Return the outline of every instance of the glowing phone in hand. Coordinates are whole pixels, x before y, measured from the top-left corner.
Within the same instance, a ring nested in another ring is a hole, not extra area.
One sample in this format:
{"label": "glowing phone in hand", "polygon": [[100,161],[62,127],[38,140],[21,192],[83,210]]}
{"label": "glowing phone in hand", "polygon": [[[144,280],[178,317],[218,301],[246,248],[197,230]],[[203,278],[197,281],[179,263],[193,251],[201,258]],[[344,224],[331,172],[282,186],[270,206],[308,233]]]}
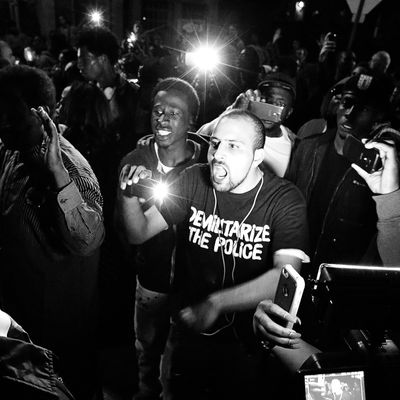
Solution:
{"label": "glowing phone in hand", "polygon": [[[305,285],[304,279],[300,275],[290,264],[286,264],[282,269],[277,288],[274,300],[274,303],[278,305],[290,314],[294,318],[296,318],[303,293]],[[281,319],[277,322],[285,327],[292,329],[294,324],[285,320]]]}
{"label": "glowing phone in hand", "polygon": [[254,114],[260,119],[276,123],[281,122],[281,118],[282,112],[284,108],[283,106],[278,106],[271,104],[263,102],[253,101],[249,102],[248,110]]}

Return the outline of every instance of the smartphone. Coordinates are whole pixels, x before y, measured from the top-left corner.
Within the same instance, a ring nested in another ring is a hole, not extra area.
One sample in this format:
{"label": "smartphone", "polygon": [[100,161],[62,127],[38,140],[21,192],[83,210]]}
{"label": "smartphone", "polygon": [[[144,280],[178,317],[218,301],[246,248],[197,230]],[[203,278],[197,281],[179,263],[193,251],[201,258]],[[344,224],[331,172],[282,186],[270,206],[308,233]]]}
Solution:
{"label": "smartphone", "polygon": [[278,106],[271,104],[263,102],[254,101],[250,101],[248,108],[249,111],[256,115],[259,119],[273,122],[277,122],[275,123],[281,122],[281,116],[284,106]]}
{"label": "smartphone", "polygon": [[[303,293],[305,285],[304,279],[300,275],[290,264],[286,264],[282,269],[276,292],[274,300],[274,303],[278,305],[295,318],[297,314]],[[292,329],[294,324],[285,320],[284,323],[284,327]],[[282,325],[282,320],[278,321],[278,323]]]}
{"label": "smartphone", "polygon": [[343,151],[343,155],[351,162],[356,164],[369,173],[374,172],[378,170],[382,167],[382,163],[379,152],[376,148],[369,149],[365,148],[364,144],[358,139],[352,135],[348,135],[344,142]]}
{"label": "smartphone", "polygon": [[154,184],[152,180],[150,179],[139,179],[139,180],[136,184],[132,182],[132,185],[127,185],[124,191],[124,195],[128,197],[134,197],[134,196],[148,200],[152,195],[152,191]]}

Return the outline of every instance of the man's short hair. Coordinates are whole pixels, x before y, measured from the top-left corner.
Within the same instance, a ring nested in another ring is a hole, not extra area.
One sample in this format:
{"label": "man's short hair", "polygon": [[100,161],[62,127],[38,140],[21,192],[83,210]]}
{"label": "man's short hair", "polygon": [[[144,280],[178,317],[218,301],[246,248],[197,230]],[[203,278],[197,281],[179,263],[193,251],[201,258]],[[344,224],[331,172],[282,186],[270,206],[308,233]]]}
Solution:
{"label": "man's short hair", "polygon": [[216,125],[214,130],[222,120],[226,118],[238,119],[240,118],[248,120],[253,125],[255,133],[253,143],[253,150],[259,149],[264,147],[265,141],[265,128],[261,120],[256,116],[252,113],[246,110],[236,109],[231,109],[221,114]]}
{"label": "man's short hair", "polygon": [[78,36],[78,42],[77,40],[78,47],[87,47],[88,51],[92,53],[98,57],[102,55],[106,55],[109,59],[110,63],[114,65],[118,60],[119,54],[119,45],[117,37],[108,29],[102,26],[89,26],[91,27],[86,27],[81,30]]}
{"label": "man's short hair", "polygon": [[168,91],[173,90],[181,93],[186,96],[187,100],[188,100],[189,110],[195,122],[196,121],[199,113],[200,106],[200,102],[199,97],[196,91],[191,84],[184,80],[179,78],[174,77],[170,77],[164,79],[157,83],[152,92],[151,101],[154,102],[154,99],[158,92],[163,91]]}
{"label": "man's short hair", "polygon": [[[19,105],[24,104],[29,108],[36,108],[39,106],[47,106],[51,116],[55,110],[56,98],[55,87],[49,76],[43,71],[37,68],[23,65],[5,67],[0,70],[0,99],[1,103],[13,107]],[[13,110],[17,112],[19,110]]]}

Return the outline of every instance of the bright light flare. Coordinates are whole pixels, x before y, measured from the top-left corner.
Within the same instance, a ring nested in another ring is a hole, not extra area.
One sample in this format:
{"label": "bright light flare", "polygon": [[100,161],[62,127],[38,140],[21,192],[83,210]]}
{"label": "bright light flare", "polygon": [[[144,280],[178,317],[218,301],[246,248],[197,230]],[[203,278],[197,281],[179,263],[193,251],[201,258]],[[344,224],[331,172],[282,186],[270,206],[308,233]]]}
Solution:
{"label": "bright light flare", "polygon": [[102,12],[101,12],[97,10],[92,10],[89,14],[89,18],[92,23],[98,26],[100,26],[102,22],[103,19]]}
{"label": "bright light flare", "polygon": [[168,195],[168,187],[165,183],[161,182],[159,182],[153,186],[153,198],[157,201],[162,202]]}
{"label": "bright light flare", "polygon": [[134,43],[137,39],[137,37],[135,33],[133,32],[131,32],[128,37],[128,40],[130,43]]}
{"label": "bright light flare", "polygon": [[199,48],[192,52],[186,52],[186,65],[193,66],[205,72],[208,71],[212,71],[221,62],[218,50],[211,47],[205,46]]}
{"label": "bright light flare", "polygon": [[128,46],[131,48],[133,48],[135,44],[135,43],[137,40],[137,35],[133,32],[131,32],[128,37],[127,40]]}
{"label": "bright light flare", "polygon": [[35,57],[35,53],[33,49],[30,47],[25,47],[24,50],[24,57],[27,62],[31,62],[33,61]]}
{"label": "bright light flare", "polygon": [[305,6],[305,2],[303,1],[297,1],[295,6],[298,13],[302,13],[303,11]]}

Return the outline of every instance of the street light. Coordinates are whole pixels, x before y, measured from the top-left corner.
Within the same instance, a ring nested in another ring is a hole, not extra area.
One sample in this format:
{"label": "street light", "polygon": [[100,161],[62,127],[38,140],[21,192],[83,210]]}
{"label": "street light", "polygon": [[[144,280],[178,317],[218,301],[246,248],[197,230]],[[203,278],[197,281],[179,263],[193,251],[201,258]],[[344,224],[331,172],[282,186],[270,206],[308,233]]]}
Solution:
{"label": "street light", "polygon": [[192,66],[203,72],[211,71],[215,69],[221,61],[220,60],[218,49],[211,47],[207,46],[203,46],[193,51],[186,53],[186,63],[188,66]]}
{"label": "street light", "polygon": [[296,12],[301,13],[303,12],[305,5],[304,1],[297,1],[296,4]]}
{"label": "street light", "polygon": [[100,26],[102,23],[103,19],[102,12],[98,10],[93,10],[89,12],[89,16],[90,22],[97,26]]}

